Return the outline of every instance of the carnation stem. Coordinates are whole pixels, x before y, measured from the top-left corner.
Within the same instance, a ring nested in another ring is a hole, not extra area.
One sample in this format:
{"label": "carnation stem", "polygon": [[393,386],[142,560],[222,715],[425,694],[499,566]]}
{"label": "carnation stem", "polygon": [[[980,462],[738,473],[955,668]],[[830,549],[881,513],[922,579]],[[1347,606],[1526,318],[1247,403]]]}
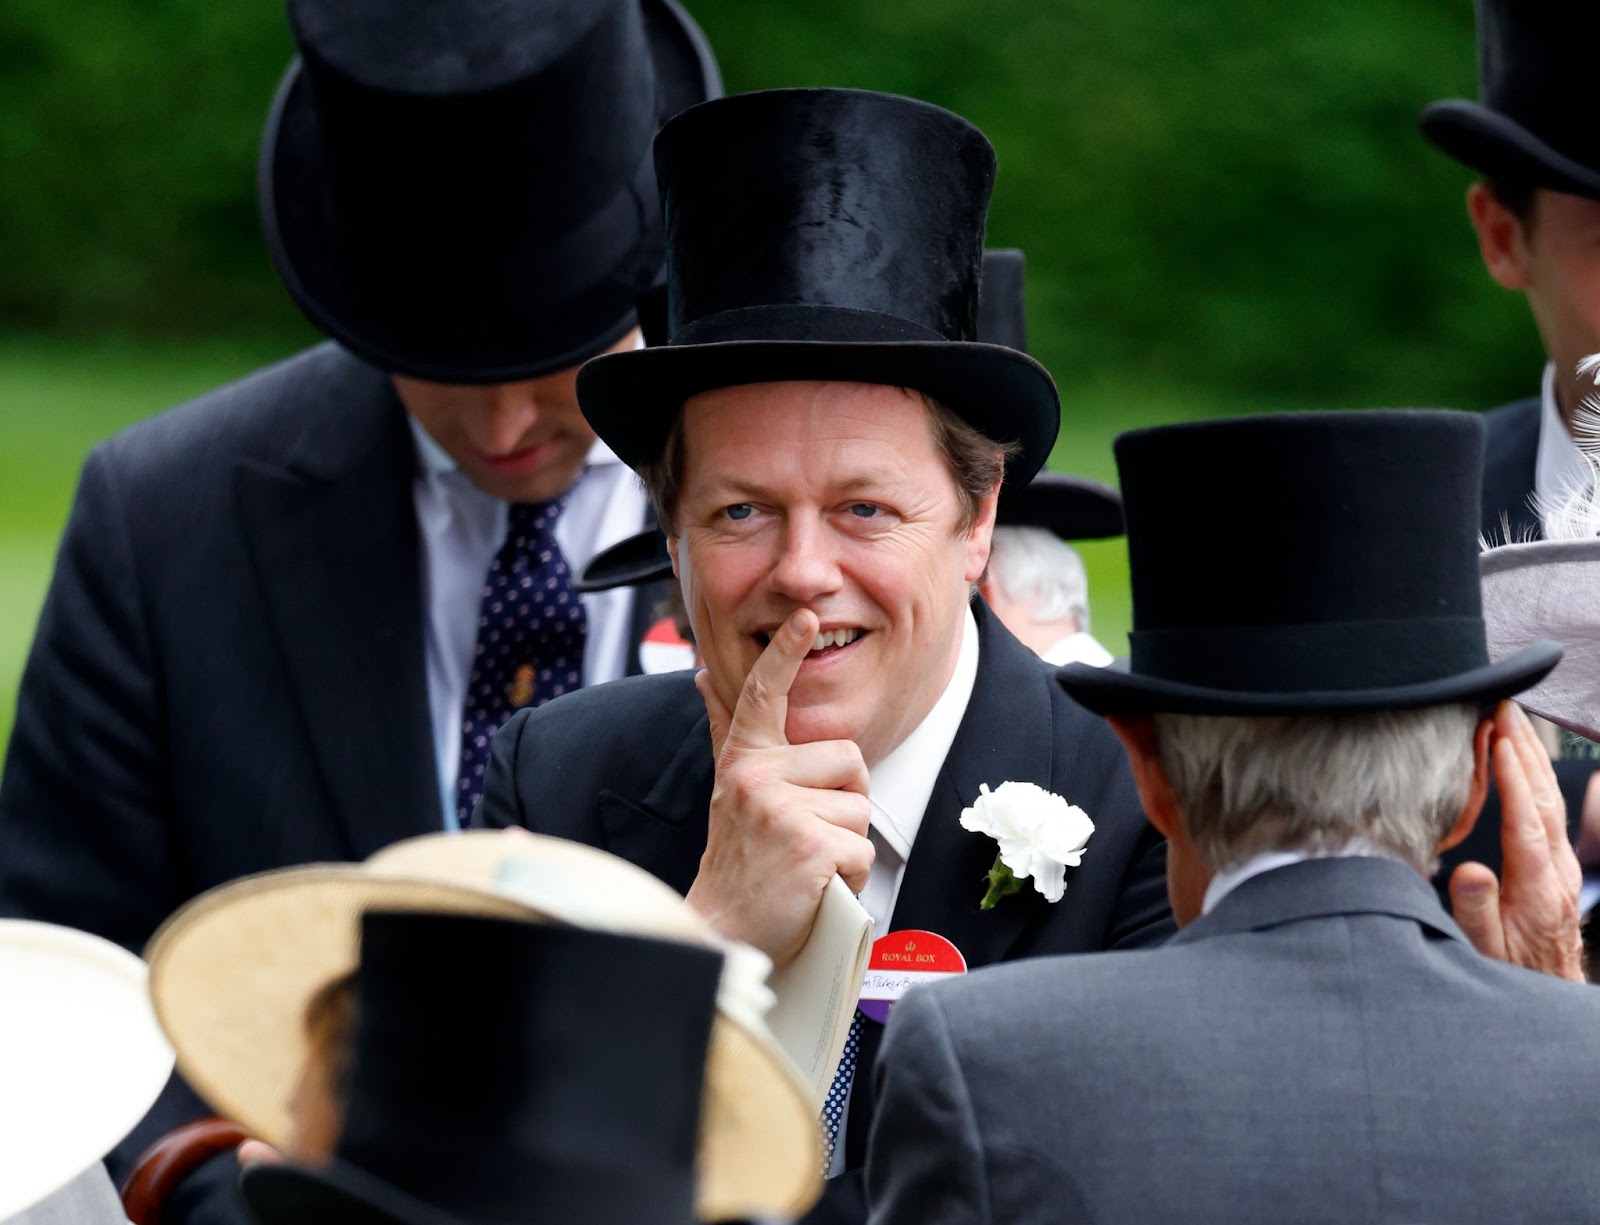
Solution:
{"label": "carnation stem", "polygon": [[987,876],[989,889],[980,904],[980,910],[991,910],[1003,898],[1021,890],[1022,884],[998,855]]}

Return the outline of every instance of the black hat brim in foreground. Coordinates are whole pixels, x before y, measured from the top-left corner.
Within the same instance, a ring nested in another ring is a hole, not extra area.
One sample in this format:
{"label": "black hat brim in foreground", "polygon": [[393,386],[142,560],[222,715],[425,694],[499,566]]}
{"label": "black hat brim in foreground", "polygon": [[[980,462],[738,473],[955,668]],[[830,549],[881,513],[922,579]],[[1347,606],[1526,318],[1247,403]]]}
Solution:
{"label": "black hat brim in foreground", "polygon": [[853,382],[894,386],[922,392],[947,407],[986,436],[1019,448],[1006,469],[1007,485],[1025,484],[1045,465],[1059,428],[1059,398],[1052,378],[1037,361],[1011,348],[973,342],[794,340],[734,340],[646,349],[607,355],[585,364],[578,378],[581,410],[598,435],[623,461],[636,470],[660,457],[684,401],[700,392],[740,385],[793,381]]}
{"label": "black hat brim in foreground", "polygon": [[1057,683],[1078,703],[1098,715],[1138,715],[1160,713],[1238,716],[1313,715],[1413,709],[1456,703],[1490,703],[1519,694],[1541,681],[1558,663],[1562,649],[1554,642],[1539,640],[1503,660],[1454,675],[1418,683],[1364,689],[1269,692],[1257,690],[1237,691],[1193,685],[1125,671],[1123,663],[1105,668],[1069,663],[1056,672]]}
{"label": "black hat brim in foreground", "polygon": [[1564,155],[1506,115],[1472,101],[1457,99],[1432,103],[1423,110],[1419,123],[1423,135],[1449,156],[1490,179],[1504,179],[1593,198],[1600,198],[1600,173]]}

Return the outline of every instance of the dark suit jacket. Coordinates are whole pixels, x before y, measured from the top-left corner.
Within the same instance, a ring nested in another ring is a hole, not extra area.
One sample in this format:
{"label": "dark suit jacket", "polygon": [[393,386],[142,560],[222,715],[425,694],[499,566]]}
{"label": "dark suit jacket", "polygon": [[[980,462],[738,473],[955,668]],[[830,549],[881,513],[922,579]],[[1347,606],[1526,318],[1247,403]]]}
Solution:
{"label": "dark suit jacket", "polygon": [[1247,880],[1163,949],[1135,956],[1065,958],[997,968],[908,994],[892,1017],[878,1071],[879,1106],[867,1173],[873,1225],[1072,1225],[1079,1222],[1192,1222],[1196,1225],[1348,1225],[1352,1222],[1559,1225],[1600,1221],[1600,1152],[1593,1143],[1594,1102],[1600,1099],[1600,992],[1484,959],[1469,946],[1418,875],[1376,858],[1304,862]]}
{"label": "dark suit jacket", "polygon": [[[24,677],[0,790],[0,914],[62,923],[95,932],[138,952],[167,914],[197,893],[245,874],[313,861],[361,859],[394,840],[440,829],[441,817],[426,688],[419,540],[413,501],[414,442],[387,375],[326,343],[127,430],[95,448],[86,462]],[[144,1141],[202,1111],[177,1085],[110,1162],[116,1174]]]}
{"label": "dark suit jacket", "polygon": [[[1144,821],[1122,748],[1103,722],[1072,702],[1053,680],[1053,671],[1012,637],[980,601],[975,602],[981,658],[969,706],[938,778],[906,868],[890,927],[932,930],[955,942],[973,967],[1024,957],[1158,944],[1173,931],[1166,897],[1164,844]],[[692,885],[706,841],[714,765],[704,704],[687,672],[632,679],[570,695],[516,716],[497,737],[477,821],[492,826],[519,825],[604,848],[647,869],[682,893]],[[1030,886],[986,912],[977,909],[997,850],[992,840],[960,829],[958,816],[987,782],[991,787],[1008,780],[1035,782],[1085,809],[1097,826],[1081,868],[1068,871],[1066,896],[1052,907]],[[873,1101],[870,1070],[882,1029],[870,1021],[864,1030],[846,1136],[848,1167],[861,1167]],[[835,1179],[818,1219],[861,1220],[858,1179]]]}
{"label": "dark suit jacket", "polygon": [[1494,543],[1518,542],[1542,538],[1539,520],[1532,507],[1542,404],[1539,396],[1484,412],[1486,438],[1482,509],[1480,532],[1485,539]]}

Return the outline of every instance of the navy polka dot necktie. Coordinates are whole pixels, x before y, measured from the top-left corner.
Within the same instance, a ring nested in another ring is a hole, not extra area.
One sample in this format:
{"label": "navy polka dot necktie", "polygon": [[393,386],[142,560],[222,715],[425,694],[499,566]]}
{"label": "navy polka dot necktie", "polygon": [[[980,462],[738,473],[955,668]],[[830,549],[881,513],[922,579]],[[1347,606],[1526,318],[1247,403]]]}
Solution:
{"label": "navy polka dot necktie", "polygon": [[836,1074],[825,1099],[822,1115],[824,1145],[823,1162],[823,1173],[826,1178],[831,1166],[832,1160],[846,1112],[859,1051],[863,1019],[863,1014],[858,1010],[854,1015]]}
{"label": "navy polka dot necktie", "polygon": [[456,798],[459,823],[465,829],[481,795],[491,739],[517,709],[541,704],[581,686],[587,620],[580,596],[571,589],[571,570],[554,537],[554,527],[568,499],[565,495],[542,504],[511,503],[506,538],[490,565],[482,597],[474,657],[463,711],[461,749]]}

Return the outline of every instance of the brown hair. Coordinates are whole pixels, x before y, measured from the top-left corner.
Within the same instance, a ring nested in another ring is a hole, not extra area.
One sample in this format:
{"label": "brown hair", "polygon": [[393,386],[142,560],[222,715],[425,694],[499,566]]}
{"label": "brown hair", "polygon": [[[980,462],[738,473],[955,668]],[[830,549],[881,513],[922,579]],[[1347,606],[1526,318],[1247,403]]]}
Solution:
{"label": "brown hair", "polygon": [[[958,527],[962,533],[969,531],[976,521],[980,502],[1002,479],[1007,461],[1020,450],[1016,443],[1000,443],[986,436],[936,399],[918,390],[901,387],[901,393],[918,399],[928,408],[931,434],[957,487],[961,508]],[[684,459],[683,416],[680,408],[659,458],[642,466],[639,473],[658,519],[669,536],[674,535],[675,515],[682,488]]]}

